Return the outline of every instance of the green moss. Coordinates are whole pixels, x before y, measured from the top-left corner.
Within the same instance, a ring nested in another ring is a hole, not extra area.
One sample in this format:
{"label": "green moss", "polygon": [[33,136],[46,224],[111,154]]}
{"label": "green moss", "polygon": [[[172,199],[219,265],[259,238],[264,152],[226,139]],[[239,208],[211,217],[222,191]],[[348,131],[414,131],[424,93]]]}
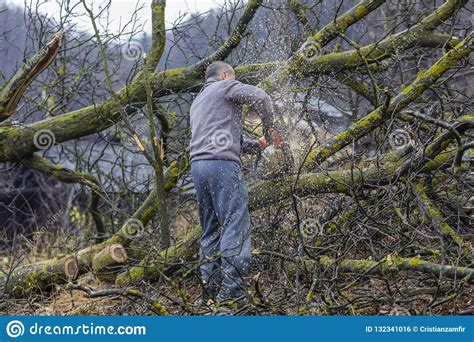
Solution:
{"label": "green moss", "polygon": [[355,217],[356,211],[357,210],[349,210],[339,217],[337,221],[328,225],[327,229],[327,233],[330,234],[336,231],[337,228],[345,225],[351,218]]}
{"label": "green moss", "polygon": [[354,18],[348,15],[341,17],[337,24],[337,27],[334,28],[334,30],[338,30],[341,32],[345,32],[349,26],[353,24],[355,22]]}
{"label": "green moss", "polygon": [[356,18],[359,19],[363,17],[369,13],[369,12],[366,7],[361,5],[356,8],[354,13],[355,13]]}
{"label": "green moss", "polygon": [[414,187],[419,197],[422,204],[423,209],[426,216],[432,223],[443,237],[451,239],[460,249],[464,251],[467,256],[472,257],[472,253],[471,246],[467,243],[457,234],[456,230],[444,221],[443,215],[431,202],[428,196],[425,191],[424,184],[418,183]]}
{"label": "green moss", "polygon": [[144,211],[141,217],[141,222],[145,224],[151,221],[151,220],[155,214],[157,212],[159,203],[158,204],[158,199],[155,195],[155,201],[154,199],[153,205],[145,210]]}
{"label": "green moss", "polygon": [[409,258],[401,258],[398,257],[394,258],[394,260],[399,267],[403,265],[406,268],[414,268],[415,266],[422,265],[426,264],[426,261],[422,260],[421,259],[417,257]]}
{"label": "green moss", "polygon": [[[25,283],[28,289],[29,288],[34,288],[38,286],[39,285],[40,271],[39,273],[37,269],[34,269],[32,272],[28,273]],[[45,266],[46,265],[43,265],[43,269]],[[44,269],[43,272],[47,270],[45,269]]]}
{"label": "green moss", "polygon": [[181,79],[184,78],[186,73],[190,71],[190,69],[185,67],[183,68],[181,68],[169,69],[161,73],[165,76],[169,78],[177,79]]}
{"label": "green moss", "polygon": [[[155,6],[153,10],[154,14],[160,19],[164,17],[164,12],[162,8],[163,7],[157,6]],[[161,20],[160,21],[161,23]]]}
{"label": "green moss", "polygon": [[413,90],[413,86],[411,84],[410,86],[403,88],[401,93],[404,94],[408,94],[409,92]]}
{"label": "green moss", "polygon": [[247,3],[247,5],[245,9],[246,10],[248,10],[250,8],[260,6],[262,4],[263,0],[249,0]]}
{"label": "green moss", "polygon": [[118,275],[115,282],[117,286],[122,286],[120,287],[128,286],[133,283],[139,279],[144,279],[145,272],[144,274],[145,269],[142,267],[133,267]]}
{"label": "green moss", "polygon": [[164,306],[158,303],[154,303],[153,306],[154,308],[158,310],[159,314],[165,316],[169,316],[170,314]]}

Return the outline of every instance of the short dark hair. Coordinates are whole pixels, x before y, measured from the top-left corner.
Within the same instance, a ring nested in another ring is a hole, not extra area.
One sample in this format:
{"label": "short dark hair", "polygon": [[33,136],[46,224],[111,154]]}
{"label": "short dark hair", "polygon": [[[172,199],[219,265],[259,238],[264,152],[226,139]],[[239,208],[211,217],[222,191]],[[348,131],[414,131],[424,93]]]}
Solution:
{"label": "short dark hair", "polygon": [[211,77],[217,77],[222,72],[228,71],[232,71],[233,73],[233,69],[231,65],[225,62],[221,61],[213,61],[207,68],[205,72],[205,78],[206,80]]}

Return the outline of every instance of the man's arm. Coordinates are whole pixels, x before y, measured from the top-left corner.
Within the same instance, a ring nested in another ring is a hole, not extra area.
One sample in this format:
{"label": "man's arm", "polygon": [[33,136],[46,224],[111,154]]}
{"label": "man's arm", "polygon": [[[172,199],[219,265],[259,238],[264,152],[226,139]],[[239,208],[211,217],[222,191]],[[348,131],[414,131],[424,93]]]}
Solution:
{"label": "man's arm", "polygon": [[242,134],[241,139],[241,145],[242,153],[249,154],[260,154],[262,149],[262,146],[259,140],[250,138],[244,134]]}
{"label": "man's arm", "polygon": [[258,87],[242,83],[238,81],[232,81],[232,84],[227,89],[225,96],[226,99],[236,104],[241,105],[245,104],[251,106],[259,115],[262,121],[263,127],[263,131],[266,141],[270,143],[272,142],[272,137],[269,131],[274,125],[273,105],[270,96],[265,91]]}

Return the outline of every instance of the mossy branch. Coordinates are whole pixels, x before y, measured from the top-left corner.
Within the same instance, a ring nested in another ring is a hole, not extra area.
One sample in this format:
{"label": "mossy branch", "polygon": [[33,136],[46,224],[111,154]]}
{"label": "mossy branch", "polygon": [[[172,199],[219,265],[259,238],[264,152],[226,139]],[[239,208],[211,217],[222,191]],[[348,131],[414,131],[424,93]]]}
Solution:
{"label": "mossy branch", "polygon": [[96,226],[97,232],[98,234],[97,241],[100,242],[106,237],[106,233],[100,212],[99,212],[98,207],[100,203],[100,199],[104,196],[105,193],[100,183],[97,178],[90,174],[81,173],[50,162],[50,161],[37,155],[33,155],[28,158],[22,160],[22,163],[30,168],[38,171],[52,178],[64,183],[75,183],[84,185],[91,189],[91,202],[89,210]]}
{"label": "mossy branch", "polygon": [[472,35],[459,43],[456,47],[445,54],[431,67],[427,70],[420,72],[410,86],[403,89],[396,97],[392,98],[388,106],[380,106],[360,120],[352,124],[349,128],[335,136],[325,143],[312,151],[308,156],[305,167],[308,169],[314,169],[318,165],[351,143],[366,135],[378,127],[389,118],[396,117],[397,114],[422,94],[426,89],[432,85],[447,71],[455,67],[462,58],[468,57],[470,53],[474,50],[473,43],[473,37]]}
{"label": "mossy branch", "polygon": [[298,0],[290,0],[290,7],[293,12],[297,18],[299,22],[303,25],[306,35],[311,35],[314,33],[313,30],[310,25],[310,22],[306,13],[304,5],[300,4]]}
{"label": "mossy branch", "polygon": [[432,203],[427,194],[425,190],[425,186],[421,183],[419,183],[414,186],[414,190],[418,197],[421,206],[425,215],[431,222],[436,231],[445,239],[449,240],[458,246],[460,250],[469,260],[472,260],[473,255],[472,252],[472,246],[461,238],[456,230],[447,223],[440,210]]}
{"label": "mossy branch", "polygon": [[288,60],[270,77],[265,80],[261,85],[266,91],[272,91],[289,77],[294,77],[301,76],[303,72],[302,66],[304,62],[316,56],[321,52],[322,48],[335,38],[346,31],[351,26],[365,17],[383,4],[386,0],[361,0],[360,2],[343,14],[328,24],[316,33],[308,38],[296,53]]}
{"label": "mossy branch", "polygon": [[165,20],[165,16],[166,0],[153,0],[151,5],[152,17],[152,31],[151,33],[152,43],[149,55],[150,62],[148,66],[151,71],[155,69],[164,51],[166,40]]}
{"label": "mossy branch", "polygon": [[351,273],[366,276],[384,276],[394,274],[403,271],[412,271],[430,274],[436,278],[443,277],[454,279],[464,279],[470,283],[474,283],[474,269],[466,267],[453,266],[449,265],[443,265],[422,260],[418,258],[403,258],[395,255],[391,255],[384,258],[380,261],[343,259],[339,260],[333,259],[327,256],[323,256],[318,260],[303,259],[304,269],[309,271],[313,270],[317,267],[321,267],[326,270],[334,268],[343,273]]}
{"label": "mossy branch", "polygon": [[213,53],[209,56],[201,60],[192,67],[194,72],[201,76],[203,75],[205,70],[208,65],[214,61],[219,60],[223,60],[228,57],[231,52],[239,45],[248,26],[261,4],[262,4],[263,0],[249,0],[245,8],[243,13],[238,22],[235,28],[228,39]]}
{"label": "mossy branch", "polygon": [[55,34],[54,38],[50,41],[30,59],[25,64],[13,77],[9,82],[0,95],[0,122],[4,121],[14,113],[19,102],[22,96],[28,87],[53,61],[59,53],[64,32],[63,29]]}
{"label": "mossy branch", "polygon": [[446,20],[456,14],[459,9],[467,3],[467,0],[447,0],[444,4],[439,7],[432,13],[424,18],[418,23],[407,30],[388,37],[379,42],[367,45],[361,48],[356,52],[353,50],[323,55],[318,58],[302,59],[301,66],[294,65],[299,69],[294,71],[294,74],[304,76],[322,74],[326,73],[330,71],[335,72],[351,69],[366,65],[368,63],[378,63],[390,57],[398,51],[403,51],[418,46],[420,41],[426,42],[425,36],[430,35],[430,32],[440,25]]}

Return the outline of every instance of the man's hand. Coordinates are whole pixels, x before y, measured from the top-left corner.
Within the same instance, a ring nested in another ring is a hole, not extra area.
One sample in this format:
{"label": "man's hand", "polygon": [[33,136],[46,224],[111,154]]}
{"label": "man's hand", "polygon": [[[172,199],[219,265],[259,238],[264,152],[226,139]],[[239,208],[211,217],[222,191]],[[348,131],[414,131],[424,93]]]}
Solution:
{"label": "man's hand", "polygon": [[261,136],[258,140],[260,148],[261,152],[262,151],[267,147],[269,146],[265,138],[265,137]]}
{"label": "man's hand", "polygon": [[[272,137],[274,147],[281,147],[284,143],[284,139],[281,133],[278,131],[270,127],[269,131]],[[265,137],[262,137],[258,139],[260,145],[260,149],[263,151],[265,148],[269,146],[268,142],[266,141]]]}

